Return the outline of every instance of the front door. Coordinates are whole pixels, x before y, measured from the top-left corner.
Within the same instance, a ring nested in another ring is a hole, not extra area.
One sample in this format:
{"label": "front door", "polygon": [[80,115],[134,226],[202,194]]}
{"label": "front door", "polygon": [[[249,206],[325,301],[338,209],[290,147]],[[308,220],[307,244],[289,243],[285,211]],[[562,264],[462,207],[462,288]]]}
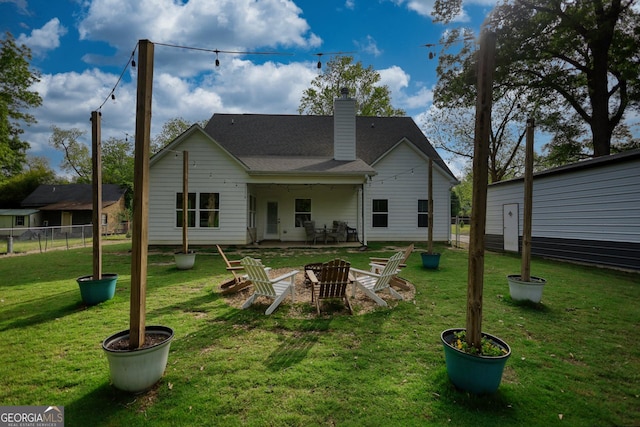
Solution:
{"label": "front door", "polygon": [[503,206],[503,228],[504,250],[506,251],[519,252],[519,244],[518,240],[519,234],[519,221],[518,204],[507,204]]}
{"label": "front door", "polygon": [[278,212],[278,202],[267,202],[267,212],[266,227],[265,232],[264,239],[269,240],[279,240],[279,221],[280,223]]}

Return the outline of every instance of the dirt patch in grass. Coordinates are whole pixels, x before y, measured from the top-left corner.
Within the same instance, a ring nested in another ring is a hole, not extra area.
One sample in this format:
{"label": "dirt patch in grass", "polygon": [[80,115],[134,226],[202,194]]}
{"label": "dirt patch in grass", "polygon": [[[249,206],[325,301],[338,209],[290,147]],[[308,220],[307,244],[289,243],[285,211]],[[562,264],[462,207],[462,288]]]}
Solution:
{"label": "dirt patch in grass", "polygon": [[[311,286],[305,283],[305,277],[303,267],[291,268],[272,269],[269,274],[272,279],[294,270],[299,270],[295,277],[295,304],[291,306],[291,301],[288,296],[279,306],[278,310],[287,310],[288,316],[305,318],[317,316],[315,306],[312,302],[311,293]],[[381,307],[357,288],[355,297],[351,297],[351,286],[349,286],[347,292],[350,299],[354,315],[363,315]],[[396,300],[387,291],[377,293],[391,308],[400,302],[413,301],[415,296],[415,286],[407,281],[406,285],[408,289],[392,286],[403,297],[403,301]],[[349,315],[348,310],[342,301],[336,300],[322,301],[321,310],[321,315],[337,315],[342,314]],[[253,294],[253,287],[250,286],[236,293],[223,295],[226,302],[232,307],[241,308],[242,304]],[[253,305],[266,308],[272,303],[272,299],[260,296],[256,300]]]}

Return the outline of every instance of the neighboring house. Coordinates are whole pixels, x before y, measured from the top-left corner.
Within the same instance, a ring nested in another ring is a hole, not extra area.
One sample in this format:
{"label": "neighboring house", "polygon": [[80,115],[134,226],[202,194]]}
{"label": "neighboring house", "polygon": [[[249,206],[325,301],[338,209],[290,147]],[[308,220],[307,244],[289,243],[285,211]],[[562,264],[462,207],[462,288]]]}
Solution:
{"label": "neighboring house", "polygon": [[35,209],[0,209],[0,235],[8,236],[9,235],[20,234],[25,230],[38,224],[39,220],[39,211]]}
{"label": "neighboring house", "polygon": [[[40,213],[40,223],[31,226],[66,226],[91,224],[93,209],[92,184],[67,184],[65,185],[41,185],[22,201],[22,207],[38,209]],[[112,233],[116,231],[120,224],[119,214],[125,211],[125,202],[124,197],[126,190],[115,184],[102,184],[102,216],[101,221],[104,233]]]}
{"label": "neighboring house", "polygon": [[359,241],[427,241],[428,159],[433,159],[434,202],[434,241],[450,240],[450,189],[458,181],[410,117],[356,117],[355,101],[344,94],[335,102],[335,116],[230,114],[214,114],[204,129],[196,124],[150,159],[149,244],[180,244],[181,238],[183,151],[189,152],[189,242],[200,244],[245,244],[264,240],[305,241],[304,221],[313,220],[317,228],[331,228],[334,221],[342,221],[357,231]]}
{"label": "neighboring house", "polygon": [[[640,270],[640,150],[635,150],[559,167],[534,174],[532,226],[532,254],[540,256],[629,269]],[[488,189],[488,198],[485,246],[489,249],[518,252],[521,247],[523,217],[524,211],[523,178],[491,184]]]}

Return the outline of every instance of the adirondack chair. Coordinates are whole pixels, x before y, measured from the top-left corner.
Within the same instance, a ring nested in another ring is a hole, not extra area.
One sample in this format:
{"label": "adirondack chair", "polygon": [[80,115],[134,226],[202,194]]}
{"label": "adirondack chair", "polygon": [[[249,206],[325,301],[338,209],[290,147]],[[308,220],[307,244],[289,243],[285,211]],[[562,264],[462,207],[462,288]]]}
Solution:
{"label": "adirondack chair", "polygon": [[[370,260],[371,271],[375,273],[380,273],[390,258],[381,258],[371,257]],[[399,266],[399,269],[406,267],[407,260],[412,253],[414,249],[414,245],[413,243],[405,249],[403,258]],[[408,288],[405,279],[398,276],[391,279],[390,284],[401,288],[407,290]]]}
{"label": "adirondack chair", "polygon": [[219,245],[215,245],[218,251],[225,263],[227,271],[231,272],[234,278],[220,285],[222,295],[223,294],[228,294],[237,292],[251,285],[251,281],[247,279],[247,275],[243,274],[244,268],[241,264],[241,260],[229,260]]}
{"label": "adirondack chair", "polygon": [[295,285],[295,276],[298,272],[297,269],[273,279],[269,278],[267,268],[258,260],[248,257],[241,259],[241,265],[245,268],[248,278],[254,286],[254,292],[242,306],[243,309],[250,307],[259,296],[265,296],[274,299],[274,302],[269,306],[265,312],[266,315],[271,314],[289,293],[294,303]]}
{"label": "adirondack chair", "polygon": [[359,288],[368,296],[381,306],[387,306],[386,302],[375,293],[386,290],[395,298],[401,300],[404,298],[390,287],[390,281],[398,274],[398,268],[403,257],[403,252],[398,252],[390,258],[380,273],[351,268],[351,271],[354,277],[352,287],[352,296],[355,296],[356,287]]}
{"label": "adirondack chair", "polygon": [[317,275],[312,269],[305,271],[311,283],[312,289],[312,304],[315,300],[315,303],[318,315],[320,314],[320,304],[322,299],[343,299],[350,313],[352,313],[352,308],[347,293],[347,286],[349,282],[349,277],[350,263],[341,259],[334,259],[334,260],[324,263]]}

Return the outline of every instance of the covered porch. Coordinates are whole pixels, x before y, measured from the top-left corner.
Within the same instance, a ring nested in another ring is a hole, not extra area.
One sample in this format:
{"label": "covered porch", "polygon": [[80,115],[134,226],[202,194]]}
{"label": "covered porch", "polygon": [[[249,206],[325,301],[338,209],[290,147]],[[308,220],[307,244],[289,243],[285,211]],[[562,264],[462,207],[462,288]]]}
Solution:
{"label": "covered porch", "polygon": [[344,222],[348,228],[344,239],[326,239],[322,237],[316,239],[316,245],[335,244],[348,244],[356,247],[361,245],[364,237],[362,232],[364,220],[362,206],[363,184],[349,183],[281,184],[272,183],[268,184],[248,184],[248,243],[252,244],[256,243],[273,245],[278,243],[309,245],[314,243],[308,238],[305,228],[305,222],[312,221],[321,236],[324,229],[328,235],[332,230],[335,222]]}

